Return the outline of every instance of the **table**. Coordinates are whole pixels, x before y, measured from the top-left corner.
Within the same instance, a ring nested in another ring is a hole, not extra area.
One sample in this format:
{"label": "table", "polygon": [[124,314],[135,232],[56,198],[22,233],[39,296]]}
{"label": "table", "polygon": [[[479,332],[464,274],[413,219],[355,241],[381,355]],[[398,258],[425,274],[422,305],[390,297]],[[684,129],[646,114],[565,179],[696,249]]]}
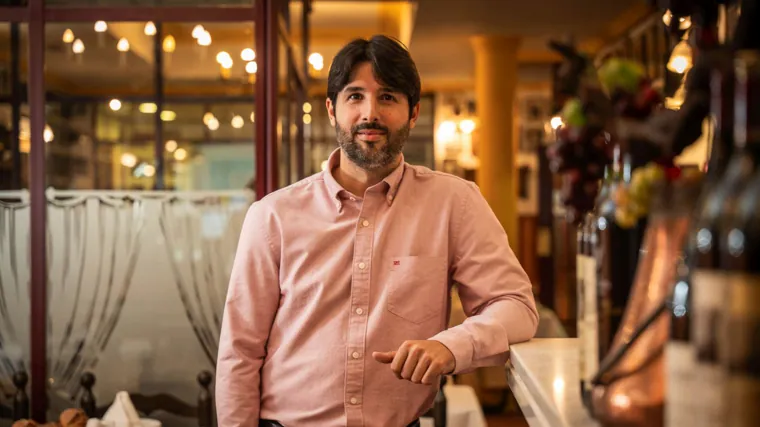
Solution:
{"label": "table", "polygon": [[[486,423],[484,415],[477,396],[473,388],[469,386],[463,385],[447,384],[443,388],[447,401],[447,427],[486,427]],[[435,427],[432,418],[423,417],[421,420],[421,427]]]}
{"label": "table", "polygon": [[522,410],[525,417],[531,427],[597,427],[600,425],[588,415],[581,401],[579,381],[579,359],[578,348],[579,342],[577,338],[552,338],[538,339],[510,346],[510,361],[507,366],[508,381],[511,389]]}

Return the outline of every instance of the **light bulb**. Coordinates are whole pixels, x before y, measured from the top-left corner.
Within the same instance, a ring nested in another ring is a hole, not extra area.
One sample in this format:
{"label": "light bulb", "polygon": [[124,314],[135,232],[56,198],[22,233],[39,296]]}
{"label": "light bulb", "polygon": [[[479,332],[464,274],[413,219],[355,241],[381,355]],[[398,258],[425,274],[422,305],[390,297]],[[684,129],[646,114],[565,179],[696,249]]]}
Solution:
{"label": "light bulb", "polygon": [[315,53],[310,54],[309,58],[308,59],[309,64],[313,65],[324,62],[321,54],[315,52]]}
{"label": "light bulb", "polygon": [[305,113],[309,113],[312,111],[312,107],[310,103],[309,102],[305,102],[303,105],[303,112]]}
{"label": "light bulb", "polygon": [[466,134],[470,134],[474,131],[476,126],[474,121],[470,119],[465,119],[465,120],[460,121],[459,128],[462,132]]}
{"label": "light bulb", "polygon": [[137,159],[135,155],[127,152],[127,153],[122,154],[120,161],[122,165],[128,168],[130,168],[134,167],[137,163]]}
{"label": "light bulb", "polygon": [[109,106],[113,111],[117,111],[121,109],[122,105],[121,101],[117,99],[113,99],[109,102]]}
{"label": "light bulb", "polygon": [[181,147],[174,152],[174,158],[179,161],[181,161],[187,158],[187,151]]}
{"label": "light bulb", "polygon": [[255,122],[255,112],[251,112],[250,116],[250,120],[252,123]]}
{"label": "light bulb", "polygon": [[143,169],[143,173],[145,177],[151,177],[155,175],[156,169],[155,171],[155,166],[146,163]]}
{"label": "light bulb", "polygon": [[212,42],[212,40],[209,32],[208,31],[204,31],[204,32],[199,38],[198,36],[197,43],[201,46],[209,46]]}
{"label": "light bulb", "polygon": [[551,118],[550,123],[551,127],[556,130],[557,129],[563,125],[563,121],[561,117],[557,116],[555,116]]}
{"label": "light bulb", "polygon": [[256,57],[255,53],[252,49],[248,48],[245,48],[241,53],[241,59],[244,61],[253,61]]}
{"label": "light bulb", "polygon": [[244,120],[241,116],[237,115],[236,115],[231,119],[231,124],[233,128],[238,129],[242,128],[244,125]]}
{"label": "light bulb", "polygon": [[101,33],[107,31],[108,26],[106,22],[104,21],[97,21],[94,26],[94,30],[97,32]]}
{"label": "light bulb", "polygon": [[121,52],[125,52],[129,51],[130,47],[129,41],[125,38],[122,37],[118,42],[117,45],[117,49]]}
{"label": "light bulb", "polygon": [[162,121],[172,121],[176,119],[176,113],[173,111],[169,110],[165,110],[160,113],[160,117]]}
{"label": "light bulb", "polygon": [[162,45],[164,52],[168,53],[172,53],[175,51],[176,47],[176,43],[175,38],[171,35],[169,35],[164,38]]}
{"label": "light bulb", "polygon": [[208,112],[204,114],[203,119],[203,123],[207,126],[210,121],[215,119],[215,117],[212,112]]}
{"label": "light bulb", "polygon": [[52,142],[54,138],[54,134],[51,127],[50,126],[46,124],[44,130],[43,134],[43,138],[46,143]]}
{"label": "light bulb", "polygon": [[245,69],[248,74],[253,74],[257,73],[257,63],[254,61],[252,61],[247,63]]}
{"label": "light bulb", "polygon": [[192,33],[192,37],[196,39],[199,39],[205,32],[205,28],[201,25],[197,25],[193,28]]}
{"label": "light bulb", "polygon": [[64,43],[70,43],[74,42],[75,38],[73,31],[70,29],[66,29],[63,34],[62,39]]}
{"label": "light bulb", "polygon": [[77,39],[73,42],[72,47],[72,51],[77,54],[80,54],[84,52],[85,48],[84,44],[83,43],[80,39]]}
{"label": "light bulb", "polygon": [[220,124],[217,118],[212,118],[207,124],[208,129],[214,131],[219,129]]}
{"label": "light bulb", "polygon": [[172,152],[176,151],[178,147],[178,143],[174,140],[170,140],[166,142],[165,147],[168,152]]}
{"label": "light bulb", "polygon": [[311,115],[307,113],[303,115],[303,123],[305,124],[309,124],[312,122],[312,118]]}
{"label": "light bulb", "polygon": [[144,30],[144,34],[148,36],[152,36],[156,34],[157,30],[155,24],[151,21],[150,21],[145,24]]}
{"label": "light bulb", "polygon": [[217,63],[221,64],[227,61],[232,61],[232,59],[230,55],[225,51],[221,51],[216,55],[216,59]]}
{"label": "light bulb", "polygon": [[157,112],[157,108],[156,104],[152,103],[144,103],[139,105],[138,110],[143,113],[147,114],[151,114]]}
{"label": "light bulb", "polygon": [[667,65],[667,69],[676,73],[683,74],[692,67],[692,52],[691,48],[686,40],[683,40],[674,47]]}

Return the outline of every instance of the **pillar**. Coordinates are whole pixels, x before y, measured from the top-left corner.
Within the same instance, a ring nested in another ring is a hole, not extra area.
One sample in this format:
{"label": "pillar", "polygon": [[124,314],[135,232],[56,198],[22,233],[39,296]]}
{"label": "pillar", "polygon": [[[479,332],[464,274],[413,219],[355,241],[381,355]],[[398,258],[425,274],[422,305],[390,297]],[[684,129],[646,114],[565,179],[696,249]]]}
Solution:
{"label": "pillar", "polygon": [[519,176],[516,162],[517,146],[513,128],[514,101],[518,79],[517,68],[517,55],[520,42],[518,37],[490,35],[472,37],[471,42],[475,55],[475,88],[479,125],[475,148],[480,164],[476,179],[482,193],[507,233],[512,249],[518,252],[518,238],[517,181]]}

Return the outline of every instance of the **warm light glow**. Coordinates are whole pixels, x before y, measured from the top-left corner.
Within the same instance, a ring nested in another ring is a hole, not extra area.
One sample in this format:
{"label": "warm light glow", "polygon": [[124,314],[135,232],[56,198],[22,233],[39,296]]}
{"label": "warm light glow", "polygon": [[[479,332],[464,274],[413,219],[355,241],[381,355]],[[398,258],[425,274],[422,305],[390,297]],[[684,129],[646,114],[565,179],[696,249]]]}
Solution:
{"label": "warm light glow", "polygon": [[213,118],[207,123],[207,128],[208,126],[209,130],[215,131],[219,129],[220,125],[220,124],[218,120],[219,119]]}
{"label": "warm light glow", "polygon": [[564,390],[565,386],[565,382],[563,378],[559,377],[556,377],[553,382],[553,388],[555,392],[558,392]]}
{"label": "warm light glow", "polygon": [[134,167],[137,163],[137,157],[133,154],[128,152],[123,154],[122,155],[120,160],[122,165],[128,168],[130,168]]}
{"label": "warm light glow", "polygon": [[252,123],[255,122],[255,112],[251,112],[250,116],[250,120]]}
{"label": "warm light glow", "polygon": [[109,102],[109,106],[113,111],[117,111],[121,109],[122,105],[121,101],[117,99],[113,99]]}
{"label": "warm light glow", "polygon": [[614,406],[621,409],[626,409],[630,407],[630,399],[628,396],[621,394],[614,394],[611,402],[613,406]]}
{"label": "warm light glow", "polygon": [[225,51],[221,51],[216,55],[216,59],[217,63],[221,64],[228,61],[232,61],[230,54]]}
{"label": "warm light glow", "polygon": [[231,58],[229,59],[224,61],[220,63],[221,67],[228,70],[232,68],[233,66],[233,62]]}
{"label": "warm light glow", "polygon": [[144,30],[144,34],[148,36],[153,36],[156,34],[157,30],[155,24],[151,21],[150,21],[145,24]]}
{"label": "warm light glow", "polygon": [[237,115],[236,115],[231,119],[231,124],[233,128],[238,129],[242,128],[244,125],[244,120],[241,116]]}
{"label": "warm light glow", "polygon": [[129,51],[130,47],[129,41],[125,38],[122,37],[118,42],[117,45],[117,49],[121,52],[125,52]]}
{"label": "warm light glow", "polygon": [[177,161],[181,161],[186,159],[187,157],[187,151],[182,148],[178,148],[174,153],[174,157]]}
{"label": "warm light glow", "polygon": [[97,21],[94,26],[94,30],[97,32],[101,33],[107,31],[108,26],[106,22],[102,21]]}
{"label": "warm light glow", "polygon": [[156,113],[157,109],[157,108],[156,104],[152,103],[144,103],[139,105],[138,110],[143,113],[149,114]]}
{"label": "warm light glow", "polygon": [[555,130],[564,125],[562,118],[558,116],[555,116],[551,118],[550,123],[551,127]]}
{"label": "warm light glow", "polygon": [[201,25],[197,25],[193,28],[192,33],[192,37],[196,39],[199,39],[205,32],[205,28]]}
{"label": "warm light glow", "polygon": [[254,61],[252,61],[247,63],[245,69],[248,74],[253,74],[257,73],[257,63]]}
{"label": "warm light glow", "polygon": [[242,50],[241,55],[241,59],[244,61],[254,61],[256,56],[255,53],[252,49],[248,48]]}
{"label": "warm light glow", "polygon": [[324,171],[327,169],[328,165],[328,160],[323,160],[325,161],[321,162],[321,170]]}
{"label": "warm light glow", "polygon": [[142,171],[145,177],[152,177],[155,175],[156,169],[155,171],[155,166],[149,164],[145,164]]}
{"label": "warm light glow", "polygon": [[66,29],[63,34],[62,39],[64,43],[72,43],[75,39],[74,32],[70,29]]}
{"label": "warm light glow", "polygon": [[310,103],[309,102],[305,102],[303,105],[303,112],[306,113],[311,113],[312,109],[312,107]]}
{"label": "warm light glow", "polygon": [[178,147],[178,143],[174,140],[170,140],[166,142],[165,147],[166,151],[170,152],[171,153],[177,150]]}
{"label": "warm light glow", "polygon": [[[689,29],[692,23],[690,17],[680,17],[679,20],[679,29],[684,30]],[[668,8],[664,14],[662,19],[664,24],[669,27],[672,19],[672,13]]]}
{"label": "warm light glow", "polygon": [[303,117],[303,123],[305,124],[309,124],[312,122],[312,118],[310,114],[304,114]]}
{"label": "warm light glow", "polygon": [[322,55],[316,52],[311,54],[310,55],[308,59],[309,64],[311,64],[314,69],[318,71],[323,69],[324,67],[324,60]]}
{"label": "warm light glow", "polygon": [[667,65],[667,69],[676,73],[682,74],[689,70],[692,66],[692,52],[691,48],[686,40],[683,40],[674,47]]}
{"label": "warm light glow", "polygon": [[438,137],[445,141],[453,139],[455,137],[457,130],[457,126],[455,122],[451,121],[443,121],[439,126],[438,133],[439,133]]}
{"label": "warm light glow", "polygon": [[164,38],[162,45],[163,51],[167,53],[172,53],[175,51],[176,47],[176,42],[175,38],[171,35],[169,35]]}
{"label": "warm light glow", "polygon": [[176,119],[176,114],[174,111],[168,110],[163,110],[160,115],[161,120],[164,121],[172,121]]}
{"label": "warm light glow", "polygon": [[50,126],[46,124],[44,130],[43,134],[43,138],[46,143],[52,142],[54,138],[54,134],[51,127]]}
{"label": "warm light glow", "polygon": [[209,46],[212,42],[212,40],[209,32],[208,31],[204,31],[202,35],[198,37],[197,42],[200,46]]}
{"label": "warm light glow", "polygon": [[73,42],[72,47],[72,51],[77,54],[80,54],[84,52],[85,48],[84,44],[83,43],[80,39],[77,39]]}
{"label": "warm light glow", "polygon": [[210,121],[215,119],[215,116],[210,112],[206,112],[204,115],[202,120],[203,120],[204,125],[208,125],[208,124]]}
{"label": "warm light glow", "polygon": [[459,128],[462,132],[466,134],[470,134],[474,131],[476,126],[474,121],[470,119],[465,119],[465,120],[460,121]]}

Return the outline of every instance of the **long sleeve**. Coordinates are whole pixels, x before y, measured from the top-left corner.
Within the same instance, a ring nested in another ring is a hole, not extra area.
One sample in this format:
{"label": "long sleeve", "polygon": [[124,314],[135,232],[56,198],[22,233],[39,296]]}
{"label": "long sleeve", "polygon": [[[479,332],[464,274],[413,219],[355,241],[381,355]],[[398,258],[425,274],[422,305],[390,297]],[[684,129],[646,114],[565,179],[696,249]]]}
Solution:
{"label": "long sleeve", "polygon": [[479,367],[504,365],[507,361],[509,345],[529,340],[534,336],[538,323],[538,316],[530,281],[509,245],[506,233],[491,209],[475,185],[470,184],[452,226],[453,263],[451,272],[453,281],[457,283],[460,298],[467,318],[462,324],[444,331],[431,338],[445,344],[455,356],[456,366],[454,373],[463,373]]}
{"label": "long sleeve", "polygon": [[275,227],[271,217],[255,202],[248,211],[242,229],[233,266],[225,305],[216,370],[215,396],[217,411],[218,425],[226,427],[249,427],[258,425],[260,406],[261,369],[266,353],[266,345],[279,302],[280,291],[279,282],[279,260],[278,239],[272,239]]}

